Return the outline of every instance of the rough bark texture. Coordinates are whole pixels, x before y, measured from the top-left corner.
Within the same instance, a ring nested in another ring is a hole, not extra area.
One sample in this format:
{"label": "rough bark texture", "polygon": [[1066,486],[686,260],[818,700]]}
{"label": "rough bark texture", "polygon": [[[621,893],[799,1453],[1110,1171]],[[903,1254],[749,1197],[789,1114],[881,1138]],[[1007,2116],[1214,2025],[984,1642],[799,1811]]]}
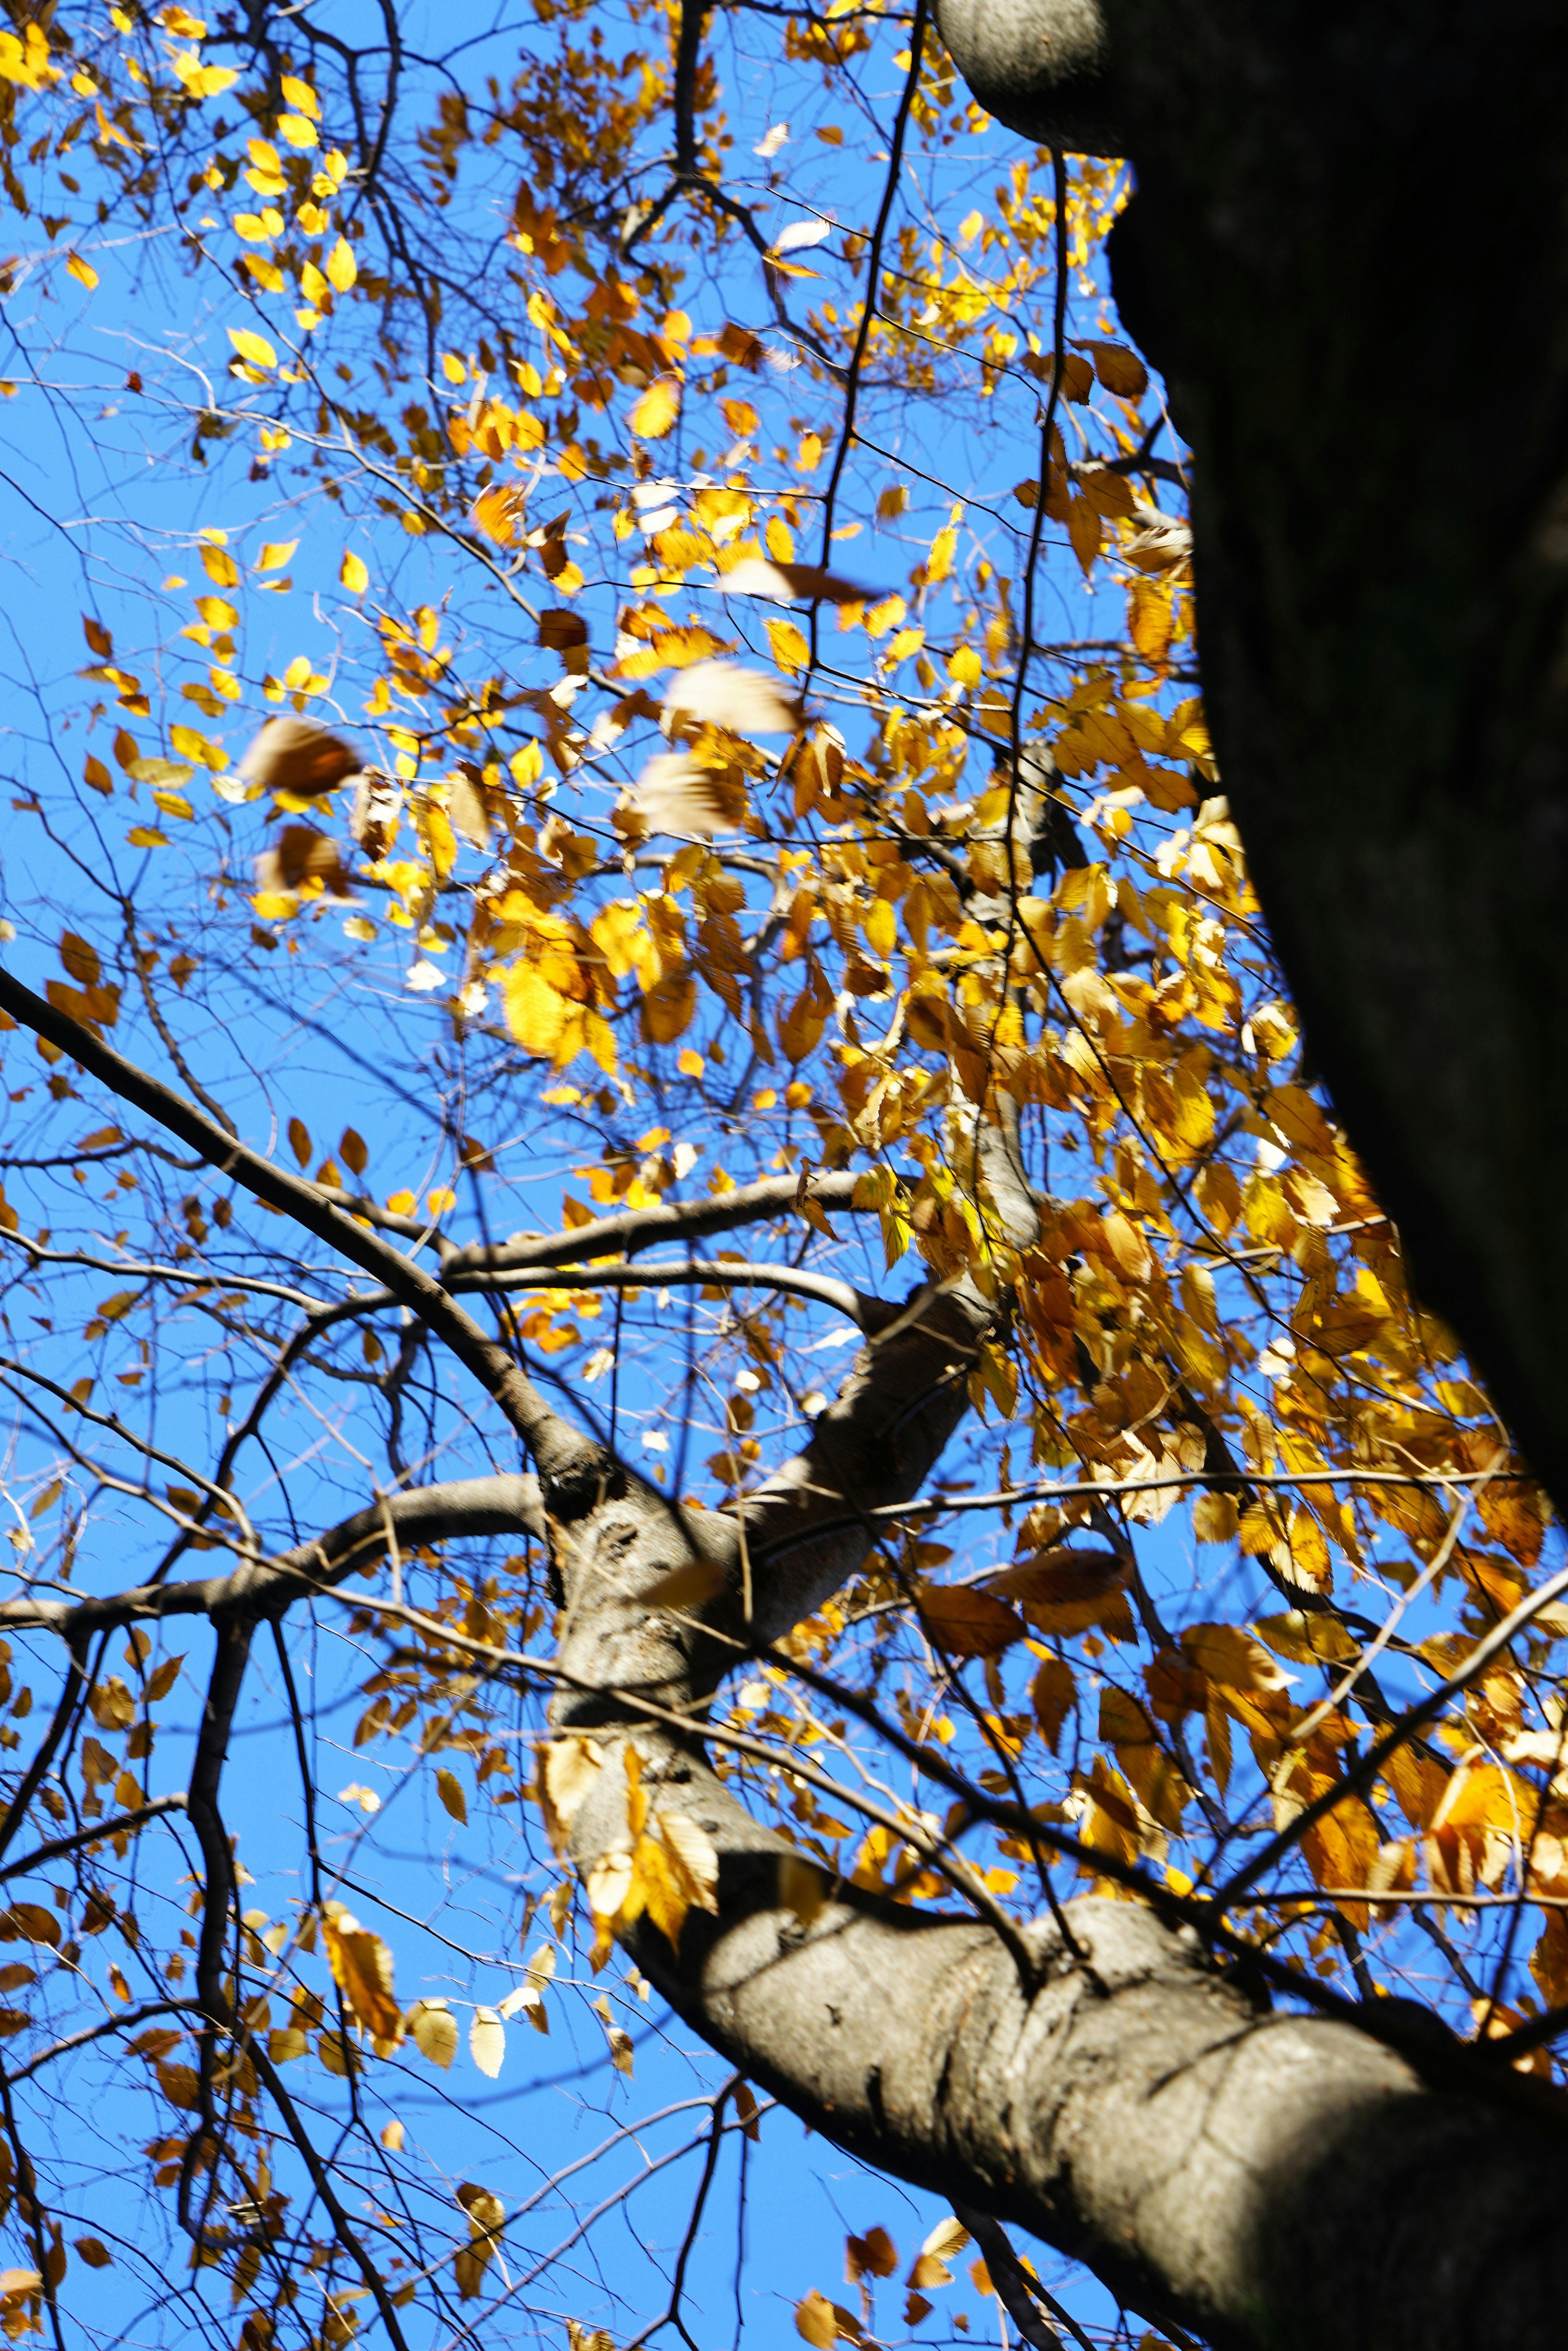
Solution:
{"label": "rough bark texture", "polygon": [[[1190,2326],[1227,2349],[1542,2351],[1561,2339],[1568,2242],[1554,2224],[1568,2191],[1568,2112],[1450,2043],[1430,2085],[1403,2059],[1347,2023],[1258,2013],[1202,1952],[1135,1904],[1090,1898],[1069,1911],[1072,1941],[1040,1924],[1011,1951],[987,1923],[924,1914],[847,1887],[808,1926],[779,1898],[779,1861],[795,1850],[755,1820],[711,1768],[699,1739],[640,1717],[626,1695],[697,1718],[748,1633],[769,1641],[787,1632],[852,1573],[872,1543],[863,1510],[916,1491],[964,1407],[967,1363],[999,1311],[966,1280],[865,1352],[798,1464],[735,1516],[682,1510],[623,1468],[555,1538],[564,1592],[561,1661],[573,1681],[554,1706],[556,1729],[591,1740],[601,1765],[569,1820],[571,1857],[584,1877],[631,1843],[625,1753],[632,1746],[653,1812],[693,1820],[718,1855],[717,1914],[688,1913],[677,1949],[643,1917],[626,1937],[637,1962],[697,2032],[822,2133],[883,2168],[1018,2223],[1088,2263],[1136,2309]],[[726,1584],[697,1617],[648,1601],[660,1578],[696,1556],[719,1564]],[[995,1131],[980,1139],[991,1188],[1013,1239],[1026,1238],[1034,1216]]]}
{"label": "rough bark texture", "polygon": [[[1489,2090],[1483,2062],[1452,2048],[1442,2070],[1469,2069],[1474,2089],[1427,2087],[1404,2060],[1350,2025],[1292,2015],[1260,2015],[1197,1949],[1135,1904],[1088,1898],[1069,1910],[1076,1952],[1047,1924],[1029,1929],[1032,1980],[984,1923],[933,1917],[849,1888],[807,1928],[778,1897],[779,1860],[792,1849],[755,1820],[712,1771],[698,1742],[639,1719],[621,1700],[627,1690],[678,1709],[699,1706],[728,1652],[637,1594],[696,1549],[733,1560],[733,1531],[681,1522],[662,1497],[634,1483],[584,1520],[559,1552],[566,1563],[567,1665],[581,1687],[557,1704],[557,1727],[594,1736],[602,1765],[570,1828],[573,1858],[583,1875],[629,1843],[624,1751],[633,1744],[653,1807],[694,1819],[719,1854],[718,1915],[688,1914],[677,1951],[644,1918],[627,1938],[635,1959],[696,2032],[823,2134],[889,2171],[1017,2222],[1089,2264],[1137,2309],[1197,2329],[1220,2346],[1359,2351],[1542,2351],[1560,2341],[1568,2284],[1568,2240],[1557,2223],[1568,2191],[1568,2117],[1505,2074]],[[780,1623],[823,1593],[837,1541],[806,1572],[758,1573],[759,1616]],[[731,1593],[718,1615],[737,1625]]]}
{"label": "rough bark texture", "polygon": [[1206,702],[1225,782],[1313,1054],[1410,1251],[1423,1294],[1453,1322],[1559,1502],[1568,1497],[1568,1090],[1562,1079],[1568,1022],[1568,16],[1550,0],[1379,0],[1324,8],[1296,0],[940,0],[942,33],[981,100],[1026,135],[1130,155],[1139,191],[1113,241],[1114,284],[1126,324],[1167,380],[1174,416],[1194,452],[1196,571]]}

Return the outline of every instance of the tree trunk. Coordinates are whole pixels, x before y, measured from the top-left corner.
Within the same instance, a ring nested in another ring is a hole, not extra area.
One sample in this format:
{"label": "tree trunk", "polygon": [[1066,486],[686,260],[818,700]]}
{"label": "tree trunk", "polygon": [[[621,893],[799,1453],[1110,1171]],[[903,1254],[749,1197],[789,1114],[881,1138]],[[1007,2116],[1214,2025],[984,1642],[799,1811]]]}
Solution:
{"label": "tree trunk", "polygon": [[1126,325],[1166,377],[1174,417],[1194,453],[1195,563],[1205,698],[1224,780],[1314,1058],[1406,1244],[1424,1297],[1451,1321],[1558,1502],[1568,1497],[1568,16],[1549,0],[1386,0],[1323,8],[1295,0],[940,0],[941,30],[980,99],[1027,135],[1131,156],[1139,190],[1112,244],[1116,291]]}
{"label": "tree trunk", "polygon": [[[577,1870],[588,1883],[633,1844],[632,1801],[692,1824],[717,1858],[713,1915],[692,1907],[675,1945],[644,1916],[622,1933],[637,1963],[696,2032],[821,2133],[886,2171],[1023,2225],[1091,2267],[1134,2307],[1246,2351],[1542,2351],[1560,2341],[1568,2281],[1568,2112],[1556,2095],[1437,2036],[1422,2072],[1348,2022],[1258,2012],[1188,1935],[1172,1934],[1138,1903],[1086,1898],[1065,1913],[1070,1934],[1040,1923],[1009,1944],[987,1922],[935,1916],[846,1886],[810,1919],[780,1897],[779,1864],[796,1852],[751,1816],[708,1763],[699,1725],[716,1684],[755,1645],[779,1640],[857,1570],[873,1540],[868,1510],[915,1493],[965,1406],[967,1364],[1000,1312],[966,1281],[864,1352],[806,1454],[737,1513],[685,1510],[625,1469],[606,1464],[607,1481],[566,1525],[546,1483],[564,1591],[561,1693],[543,1771]],[[724,1579],[698,1617],[656,1601],[659,1581],[695,1559]],[[990,1186],[1015,1239],[1033,1217],[995,1133],[983,1140]],[[637,1700],[693,1725],[650,1720]]]}

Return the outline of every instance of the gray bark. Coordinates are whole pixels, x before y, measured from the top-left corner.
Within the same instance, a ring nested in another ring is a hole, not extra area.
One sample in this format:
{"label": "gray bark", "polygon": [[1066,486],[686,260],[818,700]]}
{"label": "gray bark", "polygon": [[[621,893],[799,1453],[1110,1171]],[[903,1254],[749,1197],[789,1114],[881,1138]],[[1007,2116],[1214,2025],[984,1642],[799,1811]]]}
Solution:
{"label": "gray bark", "polygon": [[1204,691],[1221,770],[1313,1056],[1410,1253],[1423,1296],[1452,1322],[1559,1504],[1568,1498],[1568,16],[1550,0],[1373,0],[1328,9],[1290,0],[938,0],[942,34],[981,100],[1026,135],[1129,155],[1139,191],[1113,239],[1113,279],[1126,326],[1166,378],[1174,416],[1195,454],[1195,558]]}
{"label": "gray bark", "polygon": [[[567,1832],[581,1876],[629,1844],[625,1750],[634,1746],[653,1805],[694,1820],[718,1855],[717,1913],[689,1912],[676,1949],[644,1916],[624,1937],[638,1965],[703,2038],[825,2136],[882,2168],[1022,2226],[1089,2265],[1137,2310],[1195,2329],[1228,2351],[1304,2351],[1330,2341],[1351,2351],[1544,2351],[1563,2336],[1568,2239],[1555,2225],[1568,2188],[1568,2113],[1555,2095],[1446,2041],[1419,2067],[1346,2022],[1257,2012],[1191,1938],[1172,1933],[1139,1903],[1085,1899],[1066,1913],[1071,1939],[1042,1922],[1009,1948],[986,1922],[916,1912],[875,1894],[841,1886],[809,1928],[779,1899],[779,1862],[795,1849],[758,1823],[710,1767],[698,1734],[649,1722],[638,1698],[696,1721],[750,1639],[776,1640],[854,1573],[872,1544],[864,1511],[915,1492],[965,1406],[964,1368],[999,1312],[965,1281],[862,1356],[805,1456],[735,1514],[684,1511],[624,1469],[556,1538],[565,1597],[556,1730],[593,1741],[602,1765]],[[725,1588],[695,1615],[649,1603],[658,1579],[696,1556],[725,1570]],[[1034,1216],[994,1130],[983,1141],[990,1186],[1017,1238]]]}

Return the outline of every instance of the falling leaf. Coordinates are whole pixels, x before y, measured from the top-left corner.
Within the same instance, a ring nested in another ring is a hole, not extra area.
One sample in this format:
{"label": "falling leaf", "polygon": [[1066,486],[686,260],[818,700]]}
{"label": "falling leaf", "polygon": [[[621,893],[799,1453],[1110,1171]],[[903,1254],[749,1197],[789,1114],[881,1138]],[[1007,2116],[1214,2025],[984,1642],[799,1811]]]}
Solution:
{"label": "falling leaf", "polygon": [[363,559],[352,550],[345,550],[341,560],[339,576],[340,583],[350,593],[357,596],[364,593],[369,584],[369,570]]}
{"label": "falling leaf", "polygon": [[112,2257],[107,2248],[96,2238],[84,2236],[73,2241],[73,2248],[78,2257],[90,2268],[103,2268],[112,2264]]}
{"label": "falling leaf", "polygon": [[799,698],[785,692],[778,682],[765,674],[722,661],[702,661],[678,673],[664,697],[665,732],[683,720],[711,723],[742,735],[796,732],[802,720]]}
{"label": "falling leaf", "polygon": [[813,218],[805,218],[787,225],[772,243],[771,250],[779,255],[821,244],[831,235],[835,225],[832,222]]}
{"label": "falling leaf", "polygon": [[680,412],[681,395],[679,383],[672,377],[662,377],[650,383],[634,405],[628,419],[631,431],[643,440],[657,440],[668,434]]}
{"label": "falling leaf", "polygon": [[646,763],[632,792],[631,804],[653,831],[685,837],[709,837],[717,832],[736,829],[746,813],[746,783],[738,769],[716,770],[702,765],[686,754],[674,752],[656,755]]}
{"label": "falling leaf", "polygon": [[244,754],[237,772],[244,782],[261,785],[271,790],[309,797],[329,791],[360,770],[361,762],[346,743],[328,731],[298,716],[280,716],[267,720]]}
{"label": "falling leaf", "polygon": [[383,2147],[393,2153],[402,2152],[404,2143],[404,2126],[399,2119],[392,2118],[384,2124],[380,2134],[380,2141]]}
{"label": "falling leaf", "polygon": [[846,2267],[849,2283],[857,2283],[864,2274],[881,2278],[891,2276],[897,2269],[897,2252],[885,2229],[877,2225],[860,2236],[851,2235],[846,2241]]}
{"label": "falling leaf", "polygon": [[460,1782],[450,1770],[442,1768],[436,1773],[436,1786],[439,1799],[448,1814],[460,1824],[465,1825],[467,1822],[467,1810],[465,1795]]}
{"label": "falling leaf", "polygon": [[498,2075],[504,2060],[506,2044],[505,2025],[495,2008],[481,2005],[476,2010],[469,2032],[469,2052],[479,2070],[492,2079]]}
{"label": "falling leaf", "polygon": [[867,601],[875,591],[856,585],[818,566],[745,557],[730,569],[720,575],[718,585],[726,594],[746,595],[782,603],[796,601],[829,601],[841,604]]}

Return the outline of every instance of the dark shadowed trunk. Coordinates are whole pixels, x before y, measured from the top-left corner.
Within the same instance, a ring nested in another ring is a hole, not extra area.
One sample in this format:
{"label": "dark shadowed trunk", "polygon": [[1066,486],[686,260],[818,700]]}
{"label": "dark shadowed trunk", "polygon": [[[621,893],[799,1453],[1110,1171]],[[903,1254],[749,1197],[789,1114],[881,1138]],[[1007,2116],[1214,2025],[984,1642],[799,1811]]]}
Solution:
{"label": "dark shadowed trunk", "polygon": [[1315,1059],[1413,1258],[1426,1298],[1452,1322],[1559,1500],[1568,1492],[1568,18],[1548,0],[1253,9],[1237,0],[942,0],[942,32],[979,99],[1026,135],[1132,157],[1139,191],[1113,243],[1122,318],[1166,378],[1174,417],[1195,455],[1192,517],[1206,705],[1227,789]]}

